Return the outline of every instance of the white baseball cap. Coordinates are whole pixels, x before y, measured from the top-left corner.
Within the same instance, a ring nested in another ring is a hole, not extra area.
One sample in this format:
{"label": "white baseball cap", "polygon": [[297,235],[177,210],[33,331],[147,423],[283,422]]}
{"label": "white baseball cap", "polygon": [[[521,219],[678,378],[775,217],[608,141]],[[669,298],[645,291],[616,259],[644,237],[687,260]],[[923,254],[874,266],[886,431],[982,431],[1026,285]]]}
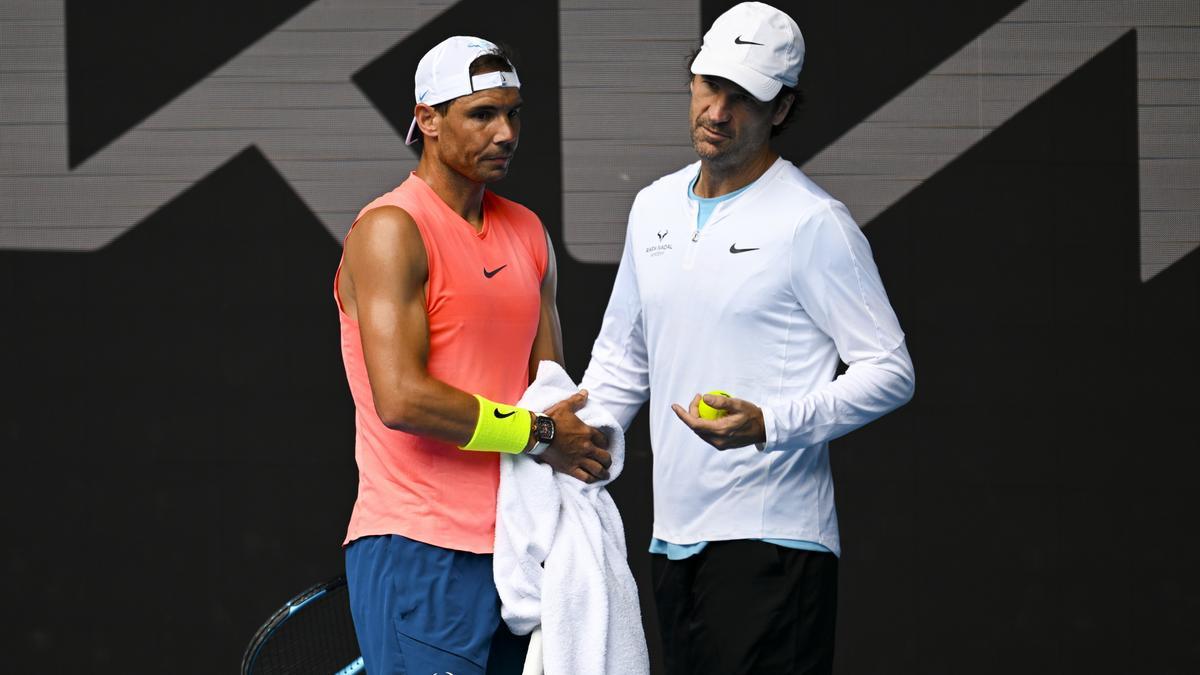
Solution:
{"label": "white baseball cap", "polygon": [[761,101],[770,101],[776,97],[784,85],[795,87],[802,67],[805,53],[804,39],[796,22],[784,12],[761,2],[744,2],[733,7],[717,18],[704,36],[701,49],[691,66],[691,73],[717,76],[733,81]]}
{"label": "white baseball cap", "polygon": [[[453,36],[441,42],[426,53],[419,62],[415,74],[415,98],[417,103],[424,103],[432,106],[485,89],[499,87],[521,87],[516,71],[499,71],[470,76],[469,72],[470,64],[481,55],[500,53],[497,45],[485,39],[469,36]],[[406,144],[411,145],[420,137],[415,116],[406,137]]]}

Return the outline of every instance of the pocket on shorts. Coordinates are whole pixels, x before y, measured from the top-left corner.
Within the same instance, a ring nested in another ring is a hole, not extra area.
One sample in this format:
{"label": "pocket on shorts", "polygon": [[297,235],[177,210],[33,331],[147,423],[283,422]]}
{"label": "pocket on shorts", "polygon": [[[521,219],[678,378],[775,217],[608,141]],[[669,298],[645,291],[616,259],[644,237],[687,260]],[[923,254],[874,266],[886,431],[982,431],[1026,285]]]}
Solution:
{"label": "pocket on shorts", "polygon": [[450,652],[406,634],[396,623],[396,638],[402,657],[397,661],[403,664],[404,672],[418,675],[451,673],[455,675],[485,675],[484,667],[460,655]]}
{"label": "pocket on shorts", "polygon": [[403,560],[407,574],[396,575],[394,591],[401,600],[393,619],[394,630],[405,650],[408,671],[422,675],[449,671],[455,674],[483,672],[491,640],[499,621],[498,600],[492,579],[490,559],[464,552],[449,550],[403,539],[398,542],[397,559]]}

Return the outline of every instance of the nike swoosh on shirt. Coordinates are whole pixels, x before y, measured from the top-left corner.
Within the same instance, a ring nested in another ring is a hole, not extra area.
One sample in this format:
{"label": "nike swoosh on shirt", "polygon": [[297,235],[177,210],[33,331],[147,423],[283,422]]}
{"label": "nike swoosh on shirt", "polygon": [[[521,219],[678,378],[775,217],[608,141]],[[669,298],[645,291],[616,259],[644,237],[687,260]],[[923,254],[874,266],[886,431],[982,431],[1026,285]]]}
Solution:
{"label": "nike swoosh on shirt", "polygon": [[495,276],[499,272],[503,269],[507,267],[507,264],[506,264],[494,270],[489,272],[485,267],[483,273],[487,278],[491,278]]}
{"label": "nike swoosh on shirt", "polygon": [[742,40],[740,35],[735,38],[735,44],[744,45],[754,45],[763,46],[763,43],[759,43],[750,41],[746,41]]}
{"label": "nike swoosh on shirt", "polygon": [[500,413],[499,409],[494,409],[494,415],[496,418],[503,419],[507,418],[515,414],[515,410],[509,412],[505,414]]}
{"label": "nike swoosh on shirt", "polygon": [[732,243],[728,251],[732,254],[735,254],[759,250],[759,248],[736,248],[736,243]]}

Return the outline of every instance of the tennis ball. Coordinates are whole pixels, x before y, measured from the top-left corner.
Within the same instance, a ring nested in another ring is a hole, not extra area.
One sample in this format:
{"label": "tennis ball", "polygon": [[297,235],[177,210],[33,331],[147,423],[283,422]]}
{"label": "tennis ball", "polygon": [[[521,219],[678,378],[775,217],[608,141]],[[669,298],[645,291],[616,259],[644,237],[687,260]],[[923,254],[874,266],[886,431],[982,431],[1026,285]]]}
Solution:
{"label": "tennis ball", "polygon": [[[703,419],[710,420],[716,420],[726,415],[728,411],[714,408],[706,403],[702,397],[698,405],[699,416]],[[710,395],[715,395],[732,398],[732,394],[721,390],[713,390],[706,393]]]}

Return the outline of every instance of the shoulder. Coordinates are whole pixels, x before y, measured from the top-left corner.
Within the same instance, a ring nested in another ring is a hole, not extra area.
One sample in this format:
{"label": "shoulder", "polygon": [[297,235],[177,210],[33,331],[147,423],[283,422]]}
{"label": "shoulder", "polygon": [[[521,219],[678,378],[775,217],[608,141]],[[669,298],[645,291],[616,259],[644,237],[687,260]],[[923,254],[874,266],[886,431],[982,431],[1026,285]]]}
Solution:
{"label": "shoulder", "polygon": [[542,222],[539,216],[531,209],[518,202],[500,195],[489,190],[485,193],[490,202],[489,206],[496,209],[504,214],[507,220],[519,224],[536,224],[539,231],[542,227]]}
{"label": "shoulder", "polygon": [[689,183],[695,176],[699,169],[699,161],[687,165],[676,171],[661,177],[639,191],[635,199],[635,204],[672,198],[677,198],[686,191]]}
{"label": "shoulder", "polygon": [[424,257],[424,245],[416,220],[404,209],[394,205],[383,205],[365,211],[356,222],[346,240],[345,248],[347,257],[391,258],[401,262],[416,256]]}
{"label": "shoulder", "polygon": [[674,172],[661,177],[639,191],[636,196],[630,209],[628,225],[629,231],[636,229],[642,224],[641,229],[653,229],[659,227],[663,221],[672,221],[684,211],[686,200],[686,192],[691,181],[696,175],[699,169],[699,160]]}
{"label": "shoulder", "polygon": [[846,206],[830,194],[789,161],[780,160],[780,165],[771,177],[760,198],[762,205],[771,210],[777,209],[792,214],[793,225],[798,228],[824,224],[855,224]]}
{"label": "shoulder", "polygon": [[822,210],[831,204],[839,202],[792,163],[781,159],[780,164],[772,177],[771,183],[768,187],[770,195],[789,200],[795,213],[801,214]]}
{"label": "shoulder", "polygon": [[361,209],[356,218],[356,222],[369,212],[385,206],[397,206],[406,207],[412,211],[412,187],[411,182],[416,178],[410,174],[401,184],[389,191],[373,199]]}
{"label": "shoulder", "polygon": [[405,208],[392,204],[385,204],[365,209],[355,224],[354,230],[403,230],[416,228],[416,222],[412,215]]}

